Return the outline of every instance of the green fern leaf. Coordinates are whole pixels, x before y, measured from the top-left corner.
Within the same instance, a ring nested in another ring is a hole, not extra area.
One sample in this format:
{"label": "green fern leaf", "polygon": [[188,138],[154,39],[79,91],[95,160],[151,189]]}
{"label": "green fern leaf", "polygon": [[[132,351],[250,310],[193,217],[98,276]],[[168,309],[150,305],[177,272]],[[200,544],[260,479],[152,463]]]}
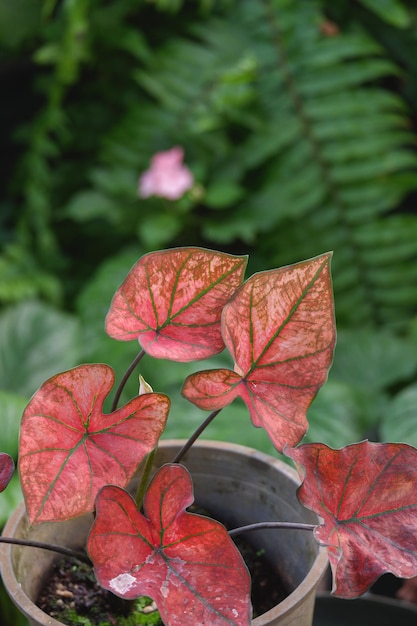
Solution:
{"label": "green fern leaf", "polygon": [[377,15],[383,20],[399,28],[404,28],[410,25],[411,21],[411,17],[407,10],[399,0],[360,0],[361,3]]}

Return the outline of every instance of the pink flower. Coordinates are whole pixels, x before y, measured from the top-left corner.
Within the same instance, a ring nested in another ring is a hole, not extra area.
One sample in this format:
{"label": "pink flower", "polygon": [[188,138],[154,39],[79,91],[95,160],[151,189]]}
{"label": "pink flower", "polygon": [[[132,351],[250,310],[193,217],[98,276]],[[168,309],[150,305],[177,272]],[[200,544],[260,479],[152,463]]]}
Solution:
{"label": "pink flower", "polygon": [[169,150],[157,153],[152,158],[150,168],[143,173],[139,180],[139,193],[140,197],[145,198],[153,195],[168,198],[166,199],[175,200],[181,197],[186,191],[192,187],[194,179],[192,174],[188,168],[183,163],[184,151],[179,145]]}

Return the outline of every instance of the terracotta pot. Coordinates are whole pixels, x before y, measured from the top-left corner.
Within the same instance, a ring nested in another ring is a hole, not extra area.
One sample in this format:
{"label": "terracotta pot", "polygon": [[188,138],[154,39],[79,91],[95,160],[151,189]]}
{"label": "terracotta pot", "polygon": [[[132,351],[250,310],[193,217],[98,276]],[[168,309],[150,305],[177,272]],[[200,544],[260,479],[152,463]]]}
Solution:
{"label": "terracotta pot", "polygon": [[[227,443],[202,441],[195,444],[183,461],[193,476],[196,502],[233,527],[240,526],[259,521],[286,521],[316,523],[318,519],[300,504],[296,497],[296,488],[299,483],[297,473],[284,463],[272,457],[246,447]],[[252,621],[253,626],[312,626],[316,589],[327,566],[326,551],[318,547],[310,531],[282,529],[250,532],[250,541],[257,549],[261,549],[291,591],[281,603]],[[63,626],[60,622],[47,615],[34,604],[51,566],[57,555],[53,552],[32,548],[0,544],[0,560],[4,584],[10,597],[33,626]],[[4,529],[4,535],[41,541],[79,548],[83,546],[92,520],[91,515],[67,522],[43,524],[30,529],[22,504],[12,515]],[[156,465],[161,465],[172,460],[181,443],[177,441],[163,441],[159,447]]]}

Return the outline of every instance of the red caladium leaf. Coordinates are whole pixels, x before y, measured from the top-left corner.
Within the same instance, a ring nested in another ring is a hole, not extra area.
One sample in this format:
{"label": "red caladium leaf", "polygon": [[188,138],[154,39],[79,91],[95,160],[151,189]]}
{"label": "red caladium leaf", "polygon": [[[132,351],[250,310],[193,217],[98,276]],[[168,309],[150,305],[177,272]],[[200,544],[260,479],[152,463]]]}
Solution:
{"label": "red caladium leaf", "polygon": [[114,372],[109,366],[102,364],[92,365],[83,365],[57,375],[45,382],[29,402],[22,417],[19,452],[19,468],[22,488],[29,517],[32,524],[48,521],[59,521],[76,517],[93,509],[95,497],[102,486],[108,483],[126,486],[144,456],[155,447],[164,429],[170,405],[168,397],[162,394],[147,394],[134,398],[124,406],[109,414],[102,413],[103,403],[114,383]]}
{"label": "red caladium leaf", "polygon": [[207,358],[221,351],[224,345],[220,330],[220,318],[223,307],[242,282],[248,257],[235,256],[198,248],[177,248],[147,254],[138,261],[116,293],[106,319],[106,332],[115,339],[126,341],[137,338],[143,349],[151,356],[185,362]]}
{"label": "red caladium leaf", "polygon": [[0,493],[6,488],[12,477],[14,470],[14,462],[12,458],[6,453],[0,453]]}
{"label": "red caladium leaf", "polygon": [[363,594],[382,573],[391,572],[396,576],[406,578],[417,575],[417,450],[405,444],[372,443],[366,441],[334,451],[323,444],[307,444],[285,451],[296,463],[303,482],[298,491],[300,501],[319,515],[323,522],[315,530],[315,535],[319,543],[327,547],[333,575],[335,594],[349,599]]}
{"label": "red caladium leaf", "polygon": [[96,517],[89,535],[87,547],[99,583],[117,595],[130,599],[143,595],[153,597],[165,626],[180,626],[202,624],[213,626],[246,626],[250,624],[250,576],[240,554],[223,525],[214,520],[184,511],[193,501],[193,490],[191,478],[187,470],[179,464],[166,464],[158,471],[149,487],[144,500],[144,516],[139,512],[133,499],[125,490],[111,486],[104,487],[96,498]]}
{"label": "red caladium leaf", "polygon": [[222,315],[221,326],[225,343],[235,361],[235,372],[226,369],[203,371],[188,377],[183,388],[183,393],[187,399],[206,410],[217,410],[227,405],[237,396],[241,396],[248,406],[253,424],[258,427],[264,427],[276,448],[281,452],[285,445],[295,445],[300,441],[307,429],[306,411],[326,379],[333,356],[335,340],[335,328],[332,286],[330,272],[330,253],[295,265],[256,274],[244,283],[225,307]]}

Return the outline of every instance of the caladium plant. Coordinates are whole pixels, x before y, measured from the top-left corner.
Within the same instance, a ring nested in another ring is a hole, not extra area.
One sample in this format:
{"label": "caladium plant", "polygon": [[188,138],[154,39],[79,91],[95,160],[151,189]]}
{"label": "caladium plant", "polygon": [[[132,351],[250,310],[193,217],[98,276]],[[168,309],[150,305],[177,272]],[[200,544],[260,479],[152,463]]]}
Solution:
{"label": "caladium plant", "polygon": [[[193,501],[192,477],[181,463],[183,455],[219,411],[240,396],[246,404],[253,426],[264,428],[276,449],[294,460],[302,482],[297,494],[301,502],[319,516],[314,532],[317,543],[326,546],[333,575],[333,593],[349,599],[363,594],[382,573],[390,571],[403,578],[417,576],[417,450],[405,444],[361,442],[335,451],[322,444],[300,444],[308,428],[307,411],[321,386],[325,383],[332,360],[336,336],[329,253],[286,267],[260,272],[244,280],[247,258],[198,248],[180,248],[148,253],[134,265],[112,299],[105,326],[108,335],[119,341],[139,341],[140,350],[115,392],[109,414],[102,407],[114,384],[114,373],[108,364],[85,364],[53,376],[41,386],[27,405],[22,418],[19,448],[19,473],[30,524],[70,519],[95,510],[95,516],[86,547],[99,583],[117,595],[129,599],[146,594],[155,599],[165,626],[183,626],[199,624],[245,626],[251,622],[250,581],[246,565],[222,523],[188,510]],[[119,400],[126,381],[143,357],[183,362],[205,359],[227,348],[234,363],[233,369],[203,370],[185,379],[182,395],[201,409],[210,411],[172,463],[162,466],[149,482],[149,468],[169,416],[170,400],[142,380],[138,396],[119,408]],[[9,455],[0,454],[0,490],[4,489],[14,470]],[[136,499],[125,489],[139,467],[141,478]]]}

